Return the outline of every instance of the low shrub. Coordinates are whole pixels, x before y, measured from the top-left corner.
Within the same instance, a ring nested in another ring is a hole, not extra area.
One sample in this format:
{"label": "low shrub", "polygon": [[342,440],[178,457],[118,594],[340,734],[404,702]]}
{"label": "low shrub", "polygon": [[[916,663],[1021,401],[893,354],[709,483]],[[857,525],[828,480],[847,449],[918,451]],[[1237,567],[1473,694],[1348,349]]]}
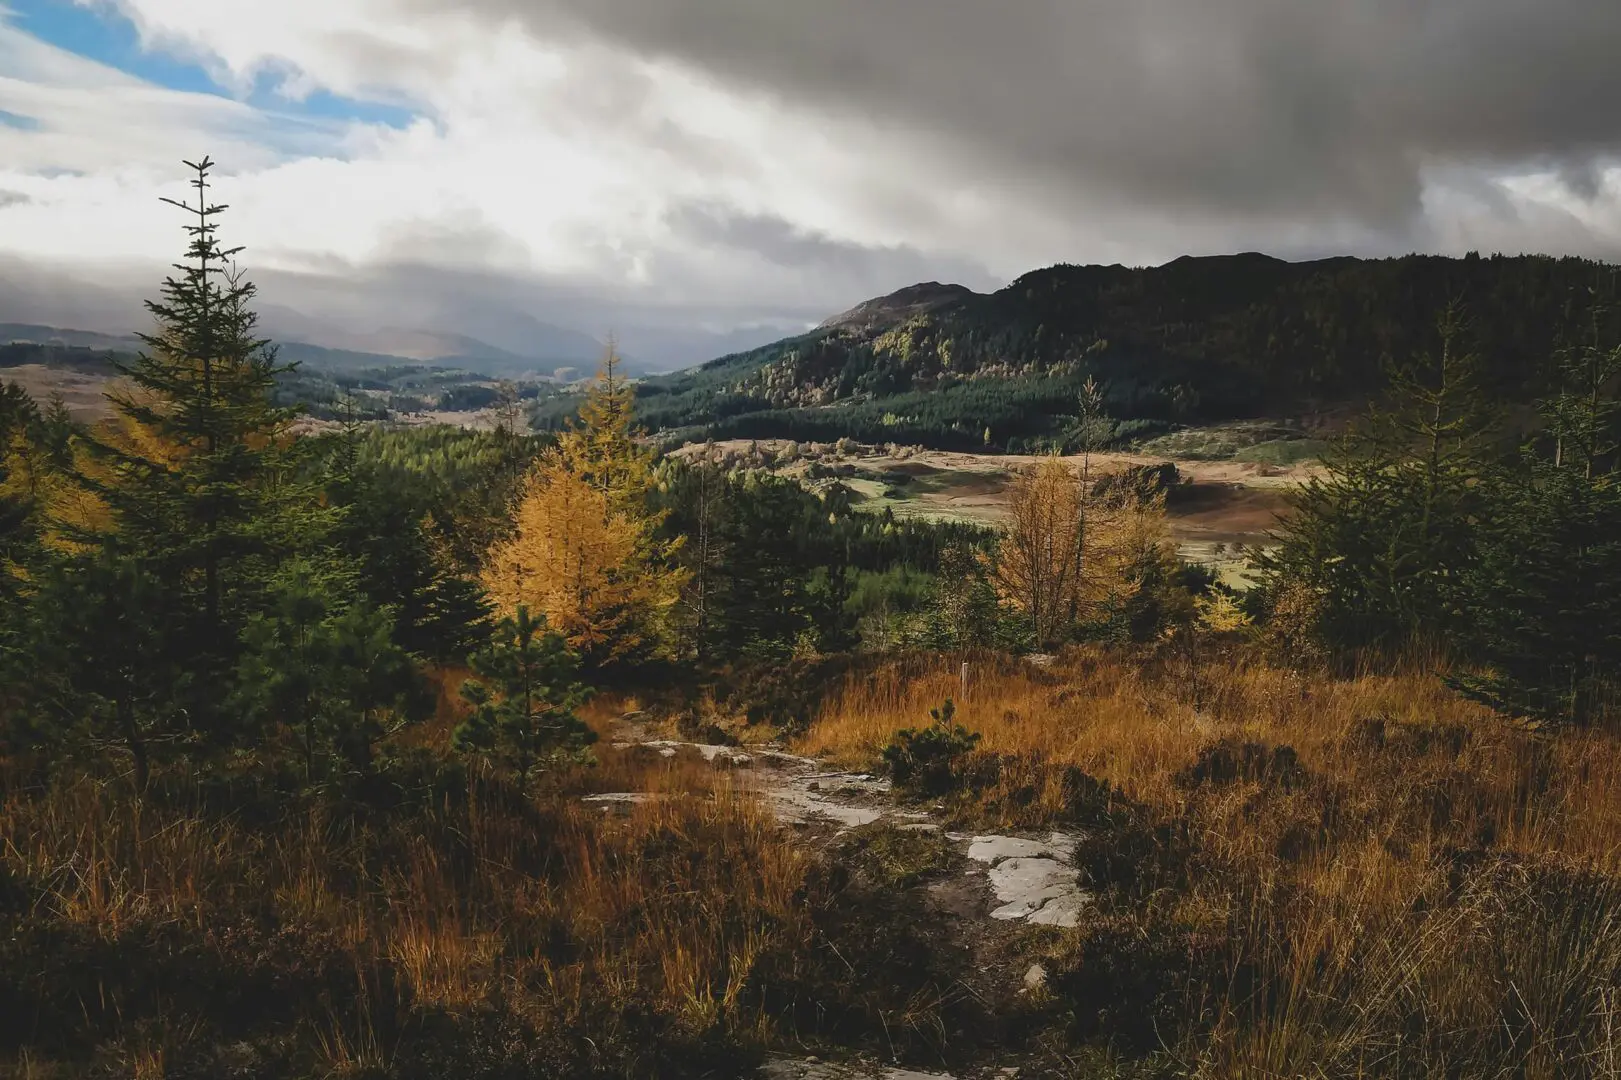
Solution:
{"label": "low shrub", "polygon": [[941,707],[930,711],[933,724],[923,729],[904,729],[896,733],[881,755],[884,769],[897,790],[916,798],[936,798],[946,795],[961,785],[963,764],[982,737],[954,722],[955,706],[949,697]]}

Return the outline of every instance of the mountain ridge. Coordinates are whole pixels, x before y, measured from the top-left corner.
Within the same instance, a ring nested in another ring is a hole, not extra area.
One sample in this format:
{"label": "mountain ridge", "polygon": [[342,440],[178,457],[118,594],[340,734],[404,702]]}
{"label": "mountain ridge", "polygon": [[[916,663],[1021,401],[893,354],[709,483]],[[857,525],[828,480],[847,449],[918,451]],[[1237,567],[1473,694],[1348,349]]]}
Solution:
{"label": "mountain ridge", "polygon": [[1256,251],[1229,255],[1185,256],[1155,267],[1060,264],[1029,271],[992,294],[926,282],[863,303],[807,332],[644,383],[643,414],[651,428],[704,437],[862,438],[883,441],[918,441],[956,449],[1009,448],[1032,439],[1062,442],[1073,434],[1081,384],[1090,377],[1104,386],[1107,410],[1118,426],[1171,426],[1320,411],[1364,399],[1382,384],[1385,361],[1436,347],[1435,318],[1448,301],[1461,297],[1472,320],[1467,344],[1479,349],[1493,392],[1524,398],[1537,389],[1572,314],[1590,303],[1586,290],[1618,273],[1615,267],[1576,257],[1411,255],[1382,259],[1341,256],[1291,262]]}

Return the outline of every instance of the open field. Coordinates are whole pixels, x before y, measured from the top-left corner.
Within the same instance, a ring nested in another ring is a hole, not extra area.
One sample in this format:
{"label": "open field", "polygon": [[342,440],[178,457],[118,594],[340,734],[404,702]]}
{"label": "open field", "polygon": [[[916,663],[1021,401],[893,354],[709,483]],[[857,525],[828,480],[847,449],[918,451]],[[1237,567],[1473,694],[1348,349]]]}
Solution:
{"label": "open field", "polygon": [[[1134,466],[1174,461],[1184,482],[1166,500],[1169,529],[1184,558],[1216,567],[1230,584],[1243,585],[1241,548],[1263,546],[1286,505],[1287,491],[1322,468],[1315,461],[1278,465],[1249,461],[1194,459],[1114,452],[1090,455],[1090,468],[1096,476]],[[923,516],[993,525],[1005,519],[1008,488],[1014,472],[1038,460],[1034,456],[981,454],[900,448],[858,447],[853,452],[820,462],[804,455],[776,466],[775,471],[813,485],[840,480],[862,496],[864,509],[890,509],[898,516]],[[716,453],[744,455],[754,446],[770,460],[780,460],[789,442],[733,440],[712,444]],[[686,456],[699,448],[691,444],[674,452]],[[1075,456],[1067,458],[1079,468],[1084,460]]]}
{"label": "open field", "polygon": [[1043,963],[1080,1030],[1171,1054],[1179,1076],[1616,1076],[1621,1067],[1615,1006],[1621,959],[1621,756],[1611,733],[1535,734],[1449,694],[1433,670],[1342,679],[1292,673],[1226,652],[1138,659],[1081,650],[1043,668],[989,655],[973,658],[966,697],[953,664],[935,657],[854,678],[827,702],[798,748],[854,768],[873,763],[900,728],[915,727],[942,698],[959,697],[958,721],[983,736],[977,748],[951,766],[956,788],[941,801],[960,821],[1004,829],[1074,828],[1084,837],[1077,858],[1094,903],[1075,936],[1055,942]]}
{"label": "open field", "polygon": [[92,422],[110,414],[111,408],[104,395],[112,381],[108,377],[76,370],[37,364],[25,364],[0,369],[0,381],[17,383],[43,406],[55,395],[59,394],[69,412],[77,421]]}

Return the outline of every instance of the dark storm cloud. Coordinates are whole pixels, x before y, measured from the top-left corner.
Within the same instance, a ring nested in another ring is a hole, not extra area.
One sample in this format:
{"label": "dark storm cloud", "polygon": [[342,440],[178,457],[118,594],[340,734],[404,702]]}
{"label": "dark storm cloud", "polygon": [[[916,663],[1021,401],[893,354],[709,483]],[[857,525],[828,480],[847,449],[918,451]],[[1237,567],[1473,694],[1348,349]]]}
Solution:
{"label": "dark storm cloud", "polygon": [[666,218],[680,242],[680,251],[711,251],[751,259],[780,269],[813,275],[806,280],[827,282],[838,293],[827,301],[836,304],[841,296],[858,295],[862,298],[917,282],[930,275],[942,275],[975,289],[994,289],[1003,283],[982,266],[964,258],[927,254],[909,245],[883,246],[864,245],[805,230],[777,216],[744,213],[714,202],[679,206]]}
{"label": "dark storm cloud", "polygon": [[1551,165],[1580,178],[1591,161],[1621,148],[1620,3],[1610,0],[822,0],[800,4],[747,0],[470,0],[496,18],[518,17],[541,40],[589,38],[701,67],[723,82],[954,138],[986,166],[1037,175],[1056,188],[1186,212],[1295,217],[1338,212],[1386,225],[1418,212],[1422,164]]}

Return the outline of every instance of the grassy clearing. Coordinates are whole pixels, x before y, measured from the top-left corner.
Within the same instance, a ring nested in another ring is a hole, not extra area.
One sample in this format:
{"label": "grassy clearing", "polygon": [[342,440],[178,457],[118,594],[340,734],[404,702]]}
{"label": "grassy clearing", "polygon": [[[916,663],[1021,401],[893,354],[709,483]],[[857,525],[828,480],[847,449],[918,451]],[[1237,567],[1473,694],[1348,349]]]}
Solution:
{"label": "grassy clearing", "polygon": [[[772,1045],[837,1046],[938,1062],[959,1021],[950,953],[878,886],[829,865],[785,833],[759,804],[699,758],[600,748],[600,765],[560,776],[533,798],[426,753],[395,773],[387,793],[299,796],[258,772],[231,779],[166,772],[141,806],[118,778],[82,777],[43,787],[8,772],[0,789],[0,1076],[664,1077],[738,1075]],[[580,795],[603,790],[650,791],[661,797],[628,808],[581,804]],[[859,974],[843,958],[864,958]]]}
{"label": "grassy clearing", "polygon": [[[996,927],[967,911],[972,885],[960,850],[938,834],[878,824],[822,846],[780,829],[724,768],[602,743],[597,767],[559,775],[532,798],[447,763],[429,727],[383,789],[309,796],[263,772],[204,777],[169,771],[139,807],[118,777],[82,777],[47,786],[7,770],[0,795],[0,1076],[692,1077],[742,1075],[771,1047],[940,1067],[1019,1055],[1030,1076],[1605,1077],[1621,1075],[1621,739],[1603,732],[1536,735],[1452,697],[1430,673],[1368,674],[1348,680],[1276,669],[1234,653],[1128,655],[1083,649],[1042,668],[995,654],[970,655],[970,690],[960,693],[957,657],[902,658],[854,674],[827,699],[797,749],[870,768],[897,729],[918,727],[946,696],[981,742],[955,763],[945,815],[969,826],[1079,833],[1078,864],[1095,901],[1078,929]],[[650,791],[660,798],[605,810],[579,797],[598,791]],[[637,702],[603,698],[588,713],[598,727]],[[1017,994],[1025,967],[1039,961],[1048,974],[1040,993]]]}
{"label": "grassy clearing", "polygon": [[[951,803],[957,816],[1003,827],[1069,824],[1084,832],[1081,861],[1099,902],[1079,934],[1054,949],[1052,986],[1072,1018],[1069,1035],[1208,1076],[1613,1076],[1621,1063],[1615,1007],[1621,982],[1621,747],[1609,733],[1538,736],[1451,697],[1432,674],[1366,675],[1349,681],[1295,674],[1227,656],[1147,662],[1079,651],[1046,671],[990,657],[975,657],[957,719],[984,736],[977,751],[959,765],[962,785]],[[959,695],[955,666],[938,662],[938,673],[900,667],[852,681],[828,703],[802,749],[868,764],[897,729],[916,725],[943,697]]]}
{"label": "grassy clearing", "polygon": [[[1294,462],[1272,459],[1284,452],[1280,449],[1290,443],[1305,441],[1300,430],[1287,423],[1260,421],[1236,421],[1223,424],[1179,430],[1147,440],[1138,448],[1140,453],[1192,460],[1225,460],[1237,458],[1275,464],[1289,464]],[[1262,453],[1257,457],[1243,457],[1247,454]],[[1273,448],[1262,452],[1263,446]]]}
{"label": "grassy clearing", "polygon": [[1326,440],[1299,438],[1270,440],[1237,450],[1232,456],[1235,461],[1246,462],[1285,467],[1307,463],[1321,459],[1331,446]]}

